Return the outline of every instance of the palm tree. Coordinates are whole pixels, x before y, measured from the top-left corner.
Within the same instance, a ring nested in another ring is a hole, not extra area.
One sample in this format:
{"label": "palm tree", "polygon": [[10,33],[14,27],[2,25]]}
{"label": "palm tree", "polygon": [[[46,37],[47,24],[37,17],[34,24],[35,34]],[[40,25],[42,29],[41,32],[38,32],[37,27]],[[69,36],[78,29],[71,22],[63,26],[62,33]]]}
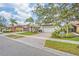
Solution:
{"label": "palm tree", "polygon": [[72,26],[70,22],[71,21],[73,20],[71,18],[73,17],[73,13],[71,9],[72,8],[67,8],[68,5],[67,5],[62,8],[64,9],[61,9],[61,13],[59,17],[63,23],[64,21],[65,23],[64,27],[66,30],[66,34],[70,33],[69,32],[69,29],[73,27]]}
{"label": "palm tree", "polygon": [[32,32],[32,25],[34,22],[33,18],[31,17],[28,18],[24,21],[26,22],[30,22],[29,25],[29,26],[31,29]]}
{"label": "palm tree", "polygon": [[11,18],[10,20],[12,28],[11,27],[12,32],[15,32],[15,28],[14,25],[17,24],[16,20]]}

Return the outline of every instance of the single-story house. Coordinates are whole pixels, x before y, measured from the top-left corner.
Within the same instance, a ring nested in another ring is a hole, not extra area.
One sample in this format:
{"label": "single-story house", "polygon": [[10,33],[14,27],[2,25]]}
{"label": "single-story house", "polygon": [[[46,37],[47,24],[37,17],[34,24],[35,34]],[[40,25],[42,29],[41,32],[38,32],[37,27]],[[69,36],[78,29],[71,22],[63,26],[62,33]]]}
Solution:
{"label": "single-story house", "polygon": [[57,28],[58,27],[54,27],[52,24],[42,24],[40,28],[42,31],[43,32],[51,32],[51,33],[55,31]]}
{"label": "single-story house", "polygon": [[[54,32],[55,30],[60,29],[59,27],[55,27],[51,24],[42,24],[40,28],[42,31],[43,32]],[[74,28],[70,29],[70,31],[74,32],[79,33],[79,21],[73,21],[71,22],[73,27]]]}
{"label": "single-story house", "polygon": [[[61,29],[57,27],[54,27],[51,23],[49,24],[41,24],[40,28],[42,31],[43,32],[53,32],[58,29]],[[74,32],[79,33],[79,21],[71,21],[71,23],[73,27],[70,31]]]}
{"label": "single-story house", "polygon": [[30,24],[22,25],[23,24],[19,25],[18,24],[13,26],[10,25],[4,28],[3,30],[6,31],[18,32],[25,31],[30,31],[34,32],[39,30],[39,26],[35,25],[36,24],[32,24],[28,25]]}
{"label": "single-story house", "polygon": [[27,25],[15,25],[12,27],[11,25],[7,27],[6,28],[7,31],[11,31],[15,32],[18,31],[16,32],[23,31],[28,31],[29,29]]}

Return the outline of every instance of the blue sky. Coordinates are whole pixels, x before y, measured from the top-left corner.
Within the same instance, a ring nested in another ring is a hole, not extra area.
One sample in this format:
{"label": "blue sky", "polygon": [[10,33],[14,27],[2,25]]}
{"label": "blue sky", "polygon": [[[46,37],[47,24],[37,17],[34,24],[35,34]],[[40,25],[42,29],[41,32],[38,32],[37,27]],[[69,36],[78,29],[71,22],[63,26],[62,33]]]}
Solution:
{"label": "blue sky", "polygon": [[12,18],[16,19],[19,23],[23,23],[25,19],[31,17],[35,18],[34,14],[33,16],[31,12],[34,8],[32,3],[30,6],[30,4],[20,3],[15,4],[17,3],[0,3],[0,16],[4,16],[5,18],[9,20],[11,18]]}
{"label": "blue sky", "polygon": [[14,8],[11,4],[2,4],[5,6],[0,7],[0,11],[4,11],[9,12],[13,14],[17,14],[17,13]]}

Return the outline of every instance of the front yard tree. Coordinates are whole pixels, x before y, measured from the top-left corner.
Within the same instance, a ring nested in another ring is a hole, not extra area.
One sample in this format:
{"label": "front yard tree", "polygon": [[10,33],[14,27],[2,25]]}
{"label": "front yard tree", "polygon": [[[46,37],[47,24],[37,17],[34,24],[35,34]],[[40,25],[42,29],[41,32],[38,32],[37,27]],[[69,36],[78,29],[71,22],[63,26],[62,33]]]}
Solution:
{"label": "front yard tree", "polygon": [[[69,3],[65,4],[66,3],[62,4],[54,4],[48,3],[50,4],[43,4],[45,5],[38,4],[35,10],[34,9],[34,13],[39,17],[37,18],[41,20],[41,23],[46,23],[44,24],[48,23],[52,23],[53,25],[53,26],[57,27],[55,26],[60,27],[59,31],[61,29],[65,32],[66,32],[67,35],[69,33],[69,29],[72,27],[70,21],[71,23],[73,16],[73,14],[72,10],[73,12],[72,8],[72,4],[67,4]],[[64,23],[64,25],[61,24]],[[39,21],[39,20],[38,19],[38,21]]]}
{"label": "front yard tree", "polygon": [[33,11],[37,16],[39,20],[38,21],[45,24],[50,23],[52,23],[55,19],[57,17],[55,17],[58,13],[58,6],[55,6],[55,4],[48,3],[50,4],[37,4],[37,6],[35,10]]}
{"label": "front yard tree", "polygon": [[69,29],[72,28],[70,21],[71,23],[73,16],[73,14],[72,9],[70,7],[73,5],[69,4],[65,4],[64,3],[63,8],[61,8],[59,19],[62,21],[60,22],[64,22],[64,26],[63,26],[66,32],[67,35],[69,33]]}
{"label": "front yard tree", "polygon": [[11,27],[12,32],[15,32],[15,28],[14,25],[17,24],[16,20],[11,18],[10,21],[12,28]]}

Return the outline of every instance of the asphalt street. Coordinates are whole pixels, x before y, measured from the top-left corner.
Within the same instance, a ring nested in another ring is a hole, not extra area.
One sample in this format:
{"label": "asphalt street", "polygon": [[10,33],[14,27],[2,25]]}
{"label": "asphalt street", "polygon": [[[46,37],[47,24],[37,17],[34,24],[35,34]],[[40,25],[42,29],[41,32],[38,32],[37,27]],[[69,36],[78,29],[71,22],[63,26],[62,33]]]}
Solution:
{"label": "asphalt street", "polygon": [[3,36],[0,36],[0,56],[58,56],[56,54],[45,51],[41,49],[36,48],[31,46],[20,43],[21,42],[14,41]]}

